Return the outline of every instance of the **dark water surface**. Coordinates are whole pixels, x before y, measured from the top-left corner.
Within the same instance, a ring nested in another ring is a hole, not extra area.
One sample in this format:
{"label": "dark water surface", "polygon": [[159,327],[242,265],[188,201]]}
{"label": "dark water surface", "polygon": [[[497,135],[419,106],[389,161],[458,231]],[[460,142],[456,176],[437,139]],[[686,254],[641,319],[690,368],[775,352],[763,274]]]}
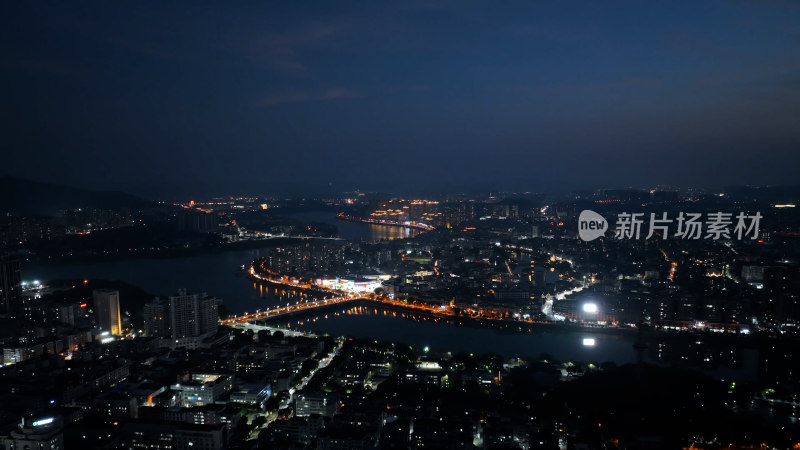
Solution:
{"label": "dark water surface", "polygon": [[[437,350],[482,353],[494,352],[506,356],[536,356],[547,353],[560,360],[599,362],[610,361],[620,364],[636,362],[638,352],[632,347],[637,338],[634,332],[610,333],[588,329],[564,330],[541,327],[523,331],[452,324],[431,318],[375,308],[360,306],[322,312],[318,315],[294,319],[279,324],[293,329],[407,343],[420,348],[427,346]],[[269,249],[218,252],[201,255],[169,258],[144,258],[76,264],[29,262],[22,265],[23,280],[43,280],[87,278],[121,280],[138,286],[155,295],[166,296],[182,288],[219,297],[231,313],[240,314],[303,300],[303,295],[254,283],[241,266],[247,267],[252,260],[267,254]],[[371,240],[404,237],[417,231],[407,229],[338,221],[332,214],[315,212],[292,215],[305,220],[326,221],[336,224],[342,238]],[[753,356],[745,351],[742,356],[743,367],[736,369],[719,369],[717,375],[748,379],[754,365]],[[664,364],[669,362],[659,359],[652,347],[642,355],[645,361]]]}

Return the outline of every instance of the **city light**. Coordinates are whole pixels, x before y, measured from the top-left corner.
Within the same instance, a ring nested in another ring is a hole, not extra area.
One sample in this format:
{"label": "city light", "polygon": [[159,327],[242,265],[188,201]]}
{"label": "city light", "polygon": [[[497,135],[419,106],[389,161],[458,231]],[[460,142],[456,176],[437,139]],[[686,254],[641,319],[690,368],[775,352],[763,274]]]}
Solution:
{"label": "city light", "polygon": [[324,279],[316,280],[316,284],[322,288],[343,291],[354,293],[368,293],[372,292],[376,289],[381,287],[381,281],[358,281],[335,278],[337,279]]}
{"label": "city light", "polygon": [[[16,2],[3,30],[4,70],[16,88],[0,126],[9,150],[0,183],[0,385],[0,450],[86,448],[347,448],[566,447],[800,448],[800,213],[795,127],[790,126],[798,89],[797,34],[791,29],[798,2],[715,2],[713,8],[636,1],[620,13],[592,2],[576,5],[499,4],[387,5],[372,2],[311,10],[300,2],[195,8],[188,20],[179,4],[80,8],[54,1],[43,14],[34,2]],[[88,85],[99,94],[84,102],[79,88]]]}
{"label": "city light", "polygon": [[54,420],[55,419],[51,417],[49,418],[42,419],[32,422],[31,426],[36,427],[51,424]]}

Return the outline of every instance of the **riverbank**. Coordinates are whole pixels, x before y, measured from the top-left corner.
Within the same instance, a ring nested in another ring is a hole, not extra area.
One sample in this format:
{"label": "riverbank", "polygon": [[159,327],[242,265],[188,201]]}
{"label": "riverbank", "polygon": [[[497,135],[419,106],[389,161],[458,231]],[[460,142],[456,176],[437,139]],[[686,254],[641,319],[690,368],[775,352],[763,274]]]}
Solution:
{"label": "riverbank", "polygon": [[352,222],[356,222],[374,225],[408,228],[424,231],[429,231],[434,229],[435,227],[427,224],[407,221],[401,222],[387,220],[373,219],[355,216],[345,215],[343,212],[336,215],[336,219]]}

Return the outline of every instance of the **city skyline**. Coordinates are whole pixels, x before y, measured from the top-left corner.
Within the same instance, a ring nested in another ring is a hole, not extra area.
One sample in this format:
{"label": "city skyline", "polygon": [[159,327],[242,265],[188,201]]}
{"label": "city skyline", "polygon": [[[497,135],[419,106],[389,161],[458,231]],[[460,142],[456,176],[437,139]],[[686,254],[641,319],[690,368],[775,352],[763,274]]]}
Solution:
{"label": "city skyline", "polygon": [[472,1],[182,3],[178,2],[21,2],[7,4],[0,19],[0,135],[0,449],[308,450],[429,449],[515,450],[628,449],[800,449],[800,151],[800,3],[793,1],[712,0],[701,2],[484,2]]}

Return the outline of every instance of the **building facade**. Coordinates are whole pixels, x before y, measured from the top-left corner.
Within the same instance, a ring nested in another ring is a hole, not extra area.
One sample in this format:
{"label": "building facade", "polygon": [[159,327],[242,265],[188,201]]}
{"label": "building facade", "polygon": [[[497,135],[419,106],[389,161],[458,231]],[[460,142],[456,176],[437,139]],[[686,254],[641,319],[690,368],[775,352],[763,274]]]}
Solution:
{"label": "building facade", "polygon": [[118,336],[122,335],[122,329],[119,302],[119,291],[107,289],[97,289],[93,291],[93,298],[98,328],[103,331],[107,331],[112,335]]}
{"label": "building facade", "polygon": [[0,315],[12,315],[18,312],[22,309],[22,289],[19,260],[7,258],[0,258]]}

